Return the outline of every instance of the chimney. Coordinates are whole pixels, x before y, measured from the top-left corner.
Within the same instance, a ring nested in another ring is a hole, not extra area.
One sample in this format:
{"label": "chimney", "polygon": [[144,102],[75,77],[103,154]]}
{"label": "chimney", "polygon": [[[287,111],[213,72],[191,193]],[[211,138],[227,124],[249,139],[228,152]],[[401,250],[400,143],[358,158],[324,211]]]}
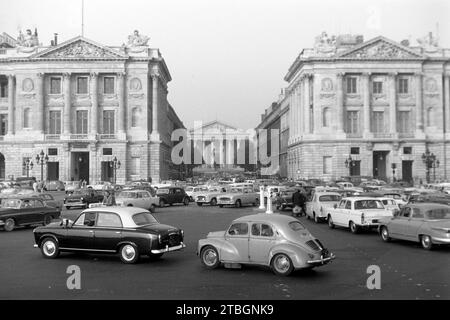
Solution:
{"label": "chimney", "polygon": [[54,39],[53,43],[54,41],[54,46],[57,46],[58,44],[58,36],[57,38],[58,34],[56,33],[54,33]]}

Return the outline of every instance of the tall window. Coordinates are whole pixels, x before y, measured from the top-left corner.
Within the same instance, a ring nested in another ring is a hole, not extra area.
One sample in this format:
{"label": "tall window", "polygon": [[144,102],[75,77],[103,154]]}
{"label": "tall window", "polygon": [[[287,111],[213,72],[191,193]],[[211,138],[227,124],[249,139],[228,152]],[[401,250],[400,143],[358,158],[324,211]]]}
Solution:
{"label": "tall window", "polygon": [[323,109],[322,118],[322,126],[324,127],[328,127],[330,124],[330,107],[329,109],[328,107]]}
{"label": "tall window", "polygon": [[6,114],[0,114],[0,135],[3,136],[7,134],[8,128],[8,115]]}
{"label": "tall window", "polygon": [[382,94],[383,92],[383,83],[380,81],[374,81],[373,84],[373,93],[376,94]]}
{"label": "tall window", "polygon": [[411,133],[412,131],[411,115],[410,111],[399,111],[398,116],[399,117],[398,122],[398,129],[400,133]]}
{"label": "tall window", "polygon": [[138,127],[139,119],[139,107],[138,109],[137,107],[132,109],[131,123],[131,127]]}
{"label": "tall window", "polygon": [[59,77],[51,77],[50,80],[50,94],[61,94],[61,78]]}
{"label": "tall window", "polygon": [[347,77],[346,84],[347,90],[345,91],[349,94],[352,94],[357,93],[357,78],[355,77]]}
{"label": "tall window", "polygon": [[8,83],[9,82],[5,81],[0,80],[0,98],[7,98],[8,96]]}
{"label": "tall window", "polygon": [[140,173],[140,158],[138,157],[132,157],[131,160],[131,175],[139,175]]}
{"label": "tall window", "polygon": [[106,134],[114,134],[114,111],[108,110],[104,111],[103,112],[103,133]]}
{"label": "tall window", "polygon": [[61,134],[61,111],[50,111],[49,114],[49,134]]}
{"label": "tall window", "polygon": [[432,108],[428,108],[426,114],[426,126],[428,127],[432,126],[433,120],[432,118],[433,114],[433,110]]}
{"label": "tall window", "polygon": [[22,164],[27,162],[28,161],[32,161],[34,160],[29,157],[23,157],[22,159],[22,163],[20,164],[22,167],[22,176],[26,176],[27,174],[26,166],[22,166]]}
{"label": "tall window", "polygon": [[347,133],[355,134],[359,133],[359,112],[357,111],[348,111],[347,114],[347,122],[346,120],[347,128]]}
{"label": "tall window", "polygon": [[399,78],[399,84],[398,82],[399,88],[399,93],[401,94],[405,94],[409,93],[409,89],[408,80],[407,78]]}
{"label": "tall window", "polygon": [[331,174],[332,172],[332,157],[330,156],[324,156],[323,159],[323,174]]}
{"label": "tall window", "polygon": [[376,111],[374,113],[373,111],[372,131],[375,133],[384,133],[384,112]]}
{"label": "tall window", "polygon": [[25,108],[23,112],[23,128],[30,128],[31,126],[32,121],[31,116],[31,112],[30,108]]}
{"label": "tall window", "polygon": [[104,94],[114,94],[114,77],[104,77]]}
{"label": "tall window", "polygon": [[76,133],[79,134],[87,134],[88,132],[88,111],[84,110],[80,110],[76,112]]}
{"label": "tall window", "polygon": [[77,94],[87,94],[88,92],[88,78],[86,77],[77,77]]}

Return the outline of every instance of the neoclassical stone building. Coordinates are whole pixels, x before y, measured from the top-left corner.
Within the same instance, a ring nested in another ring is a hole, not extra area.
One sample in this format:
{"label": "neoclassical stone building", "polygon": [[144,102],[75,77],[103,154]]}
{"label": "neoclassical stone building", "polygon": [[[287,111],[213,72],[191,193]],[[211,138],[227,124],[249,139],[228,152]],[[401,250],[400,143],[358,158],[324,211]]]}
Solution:
{"label": "neoclassical stone building", "polygon": [[[421,179],[425,181],[426,167],[421,157],[427,149],[435,154],[440,164],[435,170],[436,179],[449,179],[450,161],[450,105],[449,101],[450,49],[441,48],[431,33],[418,41],[419,46],[411,46],[407,40],[398,43],[381,36],[365,42],[362,36],[345,35],[329,37],[325,32],[316,39],[314,48],[303,49],[291,66],[284,79],[289,83],[285,98],[289,108],[288,176],[293,179],[318,177],[329,178],[352,175],[371,176],[389,180],[393,178],[406,180]],[[350,156],[352,161],[349,169],[344,162]],[[430,174],[433,179],[433,170]]]}
{"label": "neoclassical stone building", "polygon": [[[172,146],[171,133],[175,129],[184,127],[168,100],[167,83],[172,79],[160,50],[147,46],[148,38],[136,32],[128,40],[128,44],[120,47],[105,46],[80,36],[59,44],[54,39],[51,46],[44,46],[37,41],[37,32],[19,36],[17,41],[3,33],[3,39],[9,40],[0,47],[0,179],[27,175],[22,165],[28,158],[35,162],[36,155],[42,150],[50,157],[44,168],[44,179],[75,180],[84,179],[91,183],[116,179],[117,183],[123,183],[127,180],[150,178],[154,181],[176,177],[178,169],[171,165],[170,154]],[[115,178],[112,161],[115,156],[122,163]],[[36,163],[28,175],[40,178],[40,167]]]}

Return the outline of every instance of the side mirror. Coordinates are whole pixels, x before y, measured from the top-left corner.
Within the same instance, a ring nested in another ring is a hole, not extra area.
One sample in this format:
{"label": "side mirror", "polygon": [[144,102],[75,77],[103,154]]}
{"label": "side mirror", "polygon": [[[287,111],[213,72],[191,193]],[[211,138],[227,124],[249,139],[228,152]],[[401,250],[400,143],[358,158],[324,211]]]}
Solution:
{"label": "side mirror", "polygon": [[335,209],[337,209],[337,204],[334,204],[333,207]]}
{"label": "side mirror", "polygon": [[71,227],[73,222],[71,220],[64,218],[61,223],[61,226],[65,227],[63,228],[67,228]]}

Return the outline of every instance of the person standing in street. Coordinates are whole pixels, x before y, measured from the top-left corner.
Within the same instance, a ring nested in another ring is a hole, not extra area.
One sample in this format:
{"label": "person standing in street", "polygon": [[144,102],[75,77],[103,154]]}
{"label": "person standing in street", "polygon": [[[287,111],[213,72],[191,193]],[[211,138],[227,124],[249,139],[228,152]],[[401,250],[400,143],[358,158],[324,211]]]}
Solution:
{"label": "person standing in street", "polygon": [[297,188],[292,197],[292,202],[294,207],[293,210],[293,215],[295,216],[299,216],[306,215],[305,208],[306,197],[301,193],[299,189],[298,190]]}
{"label": "person standing in street", "polygon": [[113,193],[109,191],[105,191],[104,197],[102,203],[104,205],[108,206],[112,206],[116,205],[115,198],[115,197]]}
{"label": "person standing in street", "polygon": [[35,193],[36,192],[37,194],[38,190],[38,185],[37,181],[34,181],[32,186]]}

